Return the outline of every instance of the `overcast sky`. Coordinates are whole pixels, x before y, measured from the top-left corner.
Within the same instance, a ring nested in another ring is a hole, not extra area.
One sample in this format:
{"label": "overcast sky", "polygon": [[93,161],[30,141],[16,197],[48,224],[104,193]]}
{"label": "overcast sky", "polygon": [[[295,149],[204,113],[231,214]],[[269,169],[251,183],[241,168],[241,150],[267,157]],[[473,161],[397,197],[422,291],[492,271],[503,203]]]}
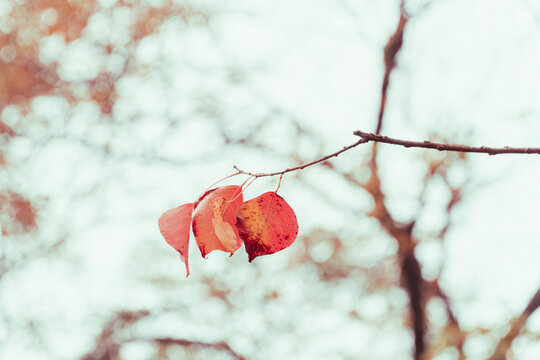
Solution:
{"label": "overcast sky", "polygon": [[[333,358],[408,359],[412,338],[398,315],[384,325],[352,321],[345,316],[353,308],[367,318],[406,310],[406,296],[395,288],[382,296],[357,289],[358,283],[321,284],[308,268],[289,268],[300,250],[293,245],[283,252],[247,263],[247,254],[238,252],[232,258],[214,252],[204,261],[194,243],[190,248],[190,278],[175,251],[162,240],[156,220],[168,208],[192,201],[210,184],[234,172],[233,164],[247,171],[277,171],[296,164],[291,155],[308,162],[356,141],[353,130],[374,131],[380,98],[384,47],[399,18],[397,1],[278,0],[274,1],[203,1],[211,10],[208,27],[188,26],[176,18],[164,23],[158,33],[143,40],[134,51],[134,62],[146,68],[121,80],[111,122],[90,102],[72,107],[62,98],[44,97],[34,100],[29,115],[13,107],[4,108],[1,118],[10,125],[27,120],[27,135],[13,140],[10,151],[16,162],[10,180],[33,198],[44,200],[38,233],[23,239],[29,249],[37,242],[66,237],[66,243],[59,253],[32,261],[0,281],[0,307],[11,323],[36,322],[42,343],[0,323],[1,359],[74,359],[89,351],[105,320],[116,310],[157,309],[164,315],[139,331],[211,341],[227,340],[235,350],[251,359],[304,359]],[[489,146],[540,146],[540,5],[528,0],[440,0],[407,2],[411,17],[392,78],[382,134],[412,140],[426,139]],[[444,184],[432,184],[418,222],[418,236],[425,239],[416,250],[428,279],[442,270],[441,281],[464,328],[497,328],[519,313],[540,284],[539,239],[540,157],[532,155],[470,155],[468,165],[454,168],[450,178],[458,185],[469,176],[470,184],[443,245],[428,236],[445,222],[444,206],[450,196]],[[284,176],[279,192],[296,211],[302,238],[318,227],[349,240],[351,261],[368,262],[371,255],[381,261],[396,252],[396,245],[364,214],[372,208],[370,196],[323,166]],[[117,69],[120,59],[100,52],[100,42],[111,41],[121,45],[131,21],[129,10],[116,9],[111,15],[94,14],[82,40],[67,44],[55,36],[42,41],[41,61],[58,61],[60,78],[70,81],[90,79],[104,69]],[[422,178],[426,168],[424,151],[380,145],[381,180],[394,218],[406,223],[418,214]],[[354,148],[331,161],[338,170],[361,172],[371,146]],[[234,294],[233,310],[205,293],[204,276],[216,279]],[[481,338],[467,343],[467,356],[482,360],[494,342]],[[277,179],[259,179],[245,192],[245,199],[276,188]],[[539,359],[540,346],[517,344],[516,359]],[[264,144],[270,151],[226,143],[222,134]],[[150,359],[148,349],[127,346],[126,359]],[[283,291],[278,305],[262,301],[269,288]],[[539,313],[528,322],[530,331],[540,333]],[[323,260],[331,250],[323,246],[313,251]],[[457,355],[448,351],[437,359],[454,359]],[[97,149],[106,144],[111,152],[106,156]],[[116,1],[102,1],[103,7],[114,6]],[[233,177],[227,185],[245,180]],[[355,242],[369,238],[360,248]],[[167,279],[166,287],[155,279]]]}

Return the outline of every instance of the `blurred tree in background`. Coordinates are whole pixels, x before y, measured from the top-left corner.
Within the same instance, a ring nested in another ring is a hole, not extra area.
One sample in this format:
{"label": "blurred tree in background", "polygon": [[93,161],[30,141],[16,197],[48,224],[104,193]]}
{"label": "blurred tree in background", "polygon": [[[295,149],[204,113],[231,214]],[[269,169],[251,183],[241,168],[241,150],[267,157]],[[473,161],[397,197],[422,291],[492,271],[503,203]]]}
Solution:
{"label": "blurred tree in background", "polygon": [[[297,213],[300,225],[299,239],[286,251],[248,263],[246,254],[213,254],[203,261],[191,247],[192,276],[185,280],[184,266],[161,238],[155,221],[164,210],[191,200],[208,185],[231,172],[234,163],[249,171],[274,171],[311,161],[350,143],[351,131],[381,128],[400,137],[500,145],[537,145],[540,132],[538,121],[540,9],[525,0],[511,4],[412,1],[404,5],[394,1],[273,2],[267,5],[217,1],[117,0],[0,0],[0,359],[440,359],[539,359],[540,318],[535,311],[540,304],[537,228],[538,158],[491,159],[486,156],[365,144],[319,166],[286,175],[280,189]],[[260,179],[246,192],[275,189],[277,178]]]}

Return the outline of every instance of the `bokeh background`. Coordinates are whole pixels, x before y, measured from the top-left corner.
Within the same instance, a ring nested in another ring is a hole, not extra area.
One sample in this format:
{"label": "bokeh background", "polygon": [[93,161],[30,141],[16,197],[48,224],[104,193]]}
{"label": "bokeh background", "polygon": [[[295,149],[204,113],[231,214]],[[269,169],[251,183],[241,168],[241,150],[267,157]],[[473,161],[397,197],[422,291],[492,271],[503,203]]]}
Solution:
{"label": "bokeh background", "polygon": [[[228,0],[0,0],[0,359],[420,359],[540,359],[540,314],[529,305],[540,284],[540,242],[539,238],[540,160],[537,155],[467,155],[371,144],[361,145],[324,164],[284,175],[279,192],[296,211],[300,229],[297,241],[287,250],[249,262],[241,248],[232,258],[216,251],[203,260],[194,242],[190,248],[191,275],[186,279],[184,264],[160,236],[156,220],[165,210],[192,201],[212,183],[234,172],[233,165],[252,172],[277,171],[322,157],[358,140],[353,130],[375,131],[384,73],[384,48],[400,20],[400,1],[340,0],[250,1]],[[540,146],[540,4],[533,0],[407,0],[403,6],[409,18],[390,78],[382,134],[399,138],[492,146]],[[246,199],[276,188],[278,178],[259,178],[244,193]],[[236,176],[223,184],[240,184],[246,177]],[[418,331],[422,334],[423,348],[418,348]]]}

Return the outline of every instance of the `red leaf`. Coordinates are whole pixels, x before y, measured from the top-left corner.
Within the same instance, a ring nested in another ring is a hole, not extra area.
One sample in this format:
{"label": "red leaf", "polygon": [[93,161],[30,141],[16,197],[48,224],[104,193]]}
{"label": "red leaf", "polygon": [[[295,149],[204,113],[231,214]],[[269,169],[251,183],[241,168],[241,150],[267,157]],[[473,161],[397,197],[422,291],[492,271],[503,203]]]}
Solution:
{"label": "red leaf", "polygon": [[213,206],[213,219],[214,230],[215,234],[225,248],[232,253],[238,248],[238,236],[233,227],[228,223],[223,220],[222,206],[225,200],[223,197],[218,197],[212,202]]}
{"label": "red leaf", "polygon": [[189,242],[189,236],[190,226],[194,205],[192,202],[169,210],[162,214],[158,221],[158,225],[161,232],[167,243],[180,253],[180,256],[185,263],[186,266],[187,276],[189,276],[188,256]]}
{"label": "red leaf", "polygon": [[244,202],[238,209],[236,214],[237,222],[237,226],[240,236],[244,242],[248,253],[250,262],[258,256],[270,254],[280,251],[290,246],[296,238],[298,231],[298,223],[294,212],[285,200],[274,192],[267,192],[256,198]]}
{"label": "red leaf", "polygon": [[241,186],[225,186],[207,191],[195,204],[195,209],[193,215],[192,227],[194,235],[200,250],[203,257],[215,250],[219,250],[232,253],[231,255],[240,247],[242,243],[235,225],[236,221],[235,213],[243,201]]}

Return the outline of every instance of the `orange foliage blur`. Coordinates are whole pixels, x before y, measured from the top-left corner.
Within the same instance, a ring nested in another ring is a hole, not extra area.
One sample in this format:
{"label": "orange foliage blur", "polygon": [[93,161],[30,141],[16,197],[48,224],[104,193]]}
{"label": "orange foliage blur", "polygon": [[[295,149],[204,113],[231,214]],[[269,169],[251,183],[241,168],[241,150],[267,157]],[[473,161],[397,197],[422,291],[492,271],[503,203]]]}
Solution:
{"label": "orange foliage blur", "polygon": [[18,234],[29,231],[36,227],[36,214],[31,202],[28,200],[23,198],[20,194],[9,191],[7,194],[0,194],[0,214],[7,214],[7,218],[3,216],[0,216],[0,225],[2,229],[2,235],[4,236]]}
{"label": "orange foliage blur", "polygon": [[[44,95],[60,96],[66,99],[73,105],[78,101],[93,101],[98,105],[104,115],[111,115],[117,98],[116,85],[121,78],[138,69],[130,63],[131,52],[126,50],[125,46],[134,47],[143,38],[158,31],[161,24],[171,17],[177,17],[186,23],[195,20],[203,24],[208,21],[205,13],[187,5],[181,5],[169,0],[165,0],[159,5],[153,6],[139,0],[118,0],[110,7],[102,5],[96,0],[30,0],[24,1],[6,0],[3,5],[7,5],[7,11],[0,15],[0,116],[7,105],[15,105],[25,112],[29,102],[36,97]],[[41,58],[41,47],[46,39],[52,36],[60,37],[67,46],[76,41],[85,41],[85,29],[95,14],[111,15],[118,8],[128,9],[134,18],[130,31],[131,39],[119,49],[110,43],[93,45],[103,47],[103,54],[110,55],[121,53],[127,55],[125,67],[118,73],[110,73],[105,67],[93,78],[82,81],[88,95],[76,96],[73,91],[81,82],[70,82],[59,78],[57,61],[43,62]],[[25,199],[22,195],[7,186],[0,188],[0,223],[4,235],[15,234],[32,230],[36,225],[36,213],[31,202]],[[18,128],[25,125],[14,125],[0,118],[0,171],[9,171],[9,147],[4,147],[17,135],[24,136],[24,129]]]}

